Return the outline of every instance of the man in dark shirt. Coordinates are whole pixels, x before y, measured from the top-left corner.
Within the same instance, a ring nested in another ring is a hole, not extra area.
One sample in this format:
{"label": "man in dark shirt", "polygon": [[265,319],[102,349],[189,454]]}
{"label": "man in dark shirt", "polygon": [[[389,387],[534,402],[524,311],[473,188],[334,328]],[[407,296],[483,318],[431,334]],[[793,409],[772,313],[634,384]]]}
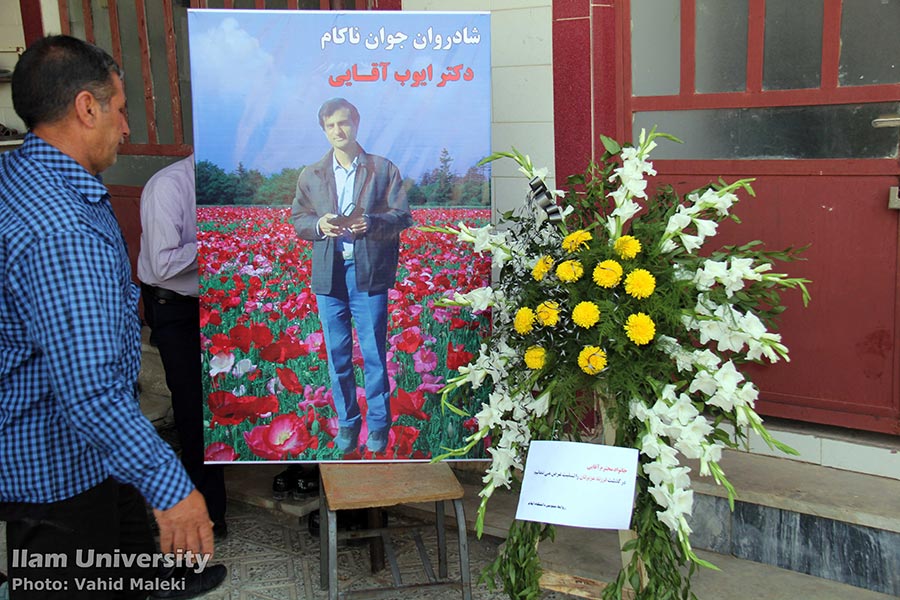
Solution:
{"label": "man in dark shirt", "polygon": [[395,285],[399,256],[400,232],[413,224],[399,170],[386,158],[365,152],[356,139],[360,118],[356,107],[342,97],[324,102],[318,113],[319,122],[332,148],[321,160],[305,168],[298,179],[291,217],[298,236],[313,242],[311,290],[315,293],[324,335],[334,403],[339,422],[339,432],[335,441],[336,448],[346,454],[357,448],[362,419],[356,397],[356,385],[352,361],[352,325],[356,329],[363,358],[366,400],[367,449],[373,452],[385,452],[392,419],[390,409],[390,389],[386,364],[388,290]]}

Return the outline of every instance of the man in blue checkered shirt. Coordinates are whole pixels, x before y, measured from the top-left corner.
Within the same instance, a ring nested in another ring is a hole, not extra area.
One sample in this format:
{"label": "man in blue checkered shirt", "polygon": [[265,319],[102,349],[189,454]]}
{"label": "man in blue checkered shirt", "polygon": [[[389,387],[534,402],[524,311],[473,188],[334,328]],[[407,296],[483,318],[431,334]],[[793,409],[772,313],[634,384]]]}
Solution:
{"label": "man in blue checkered shirt", "polygon": [[[128,570],[91,571],[76,563],[90,551],[133,557],[156,553],[143,499],[152,505],[159,527],[162,552],[213,553],[212,527],[202,495],[196,491],[179,460],[140,411],[135,387],[141,358],[137,286],[132,282],[129,258],[100,173],[115,162],[118,146],[129,133],[121,71],[104,50],[65,35],[36,41],[20,58],[12,78],[13,106],[30,130],[21,148],[0,155],[0,461],[0,518],[6,520],[12,597],[113,598],[114,591],[80,591],[73,584],[76,577],[124,577]],[[34,574],[66,584],[65,594],[44,595],[27,587]],[[225,578],[221,565],[191,577],[197,594]],[[64,568],[34,568],[37,559],[64,554]],[[129,578],[125,578],[125,593],[115,597],[143,598],[147,591],[128,592]],[[177,588],[175,593],[160,597],[190,597],[190,591]],[[145,578],[146,570],[130,573]]]}

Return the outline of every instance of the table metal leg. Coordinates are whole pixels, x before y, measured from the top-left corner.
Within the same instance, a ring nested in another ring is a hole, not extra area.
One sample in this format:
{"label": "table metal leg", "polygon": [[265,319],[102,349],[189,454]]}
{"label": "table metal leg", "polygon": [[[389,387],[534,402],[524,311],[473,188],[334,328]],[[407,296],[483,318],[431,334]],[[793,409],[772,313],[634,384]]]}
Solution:
{"label": "table metal leg", "polygon": [[435,504],[436,529],[438,550],[438,577],[441,579],[446,579],[448,575],[445,520],[444,501],[436,501]]}
{"label": "table metal leg", "polygon": [[462,590],[463,600],[472,600],[471,583],[471,579],[470,575],[466,524],[464,514],[463,504],[461,499],[457,499],[453,501],[457,523],[459,543],[460,569],[460,577]]}
{"label": "table metal leg", "polygon": [[337,534],[336,511],[326,510],[328,526],[328,582],[329,600],[338,600],[337,550]]}
{"label": "table metal leg", "polygon": [[319,530],[320,552],[320,589],[324,590],[328,588],[328,570],[329,566],[328,559],[328,555],[329,549],[328,545],[329,529],[326,514],[327,501],[325,495],[325,490],[320,474],[319,489]]}

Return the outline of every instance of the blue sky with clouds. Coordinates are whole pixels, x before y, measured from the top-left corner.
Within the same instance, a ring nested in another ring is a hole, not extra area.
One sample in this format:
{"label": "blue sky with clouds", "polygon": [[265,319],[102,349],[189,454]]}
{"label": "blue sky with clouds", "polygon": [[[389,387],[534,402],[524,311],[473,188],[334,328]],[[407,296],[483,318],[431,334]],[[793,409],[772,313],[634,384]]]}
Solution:
{"label": "blue sky with clouds", "polygon": [[318,107],[328,98],[343,97],[357,106],[361,115],[358,140],[367,151],[390,158],[406,177],[416,178],[437,166],[441,148],[447,148],[454,160],[453,170],[461,174],[490,152],[490,25],[487,13],[280,11],[190,10],[189,33],[196,160],[208,160],[231,172],[239,162],[266,175],[315,162],[330,148],[317,120]]}

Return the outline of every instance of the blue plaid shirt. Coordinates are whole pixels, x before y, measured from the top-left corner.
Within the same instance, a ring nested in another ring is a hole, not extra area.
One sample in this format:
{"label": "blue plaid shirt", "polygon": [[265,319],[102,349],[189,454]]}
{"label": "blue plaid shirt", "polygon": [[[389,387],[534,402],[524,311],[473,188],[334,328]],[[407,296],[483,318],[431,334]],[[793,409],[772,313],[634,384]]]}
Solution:
{"label": "blue plaid shirt", "polygon": [[135,388],[141,359],[138,289],[132,281],[129,259],[105,186],[74,160],[31,133],[19,149],[0,155],[0,392],[0,502],[49,503],[72,497],[110,477],[135,486],[156,509],[167,509],[189,494],[194,486],[170,447],[160,439],[150,422],[141,414]]}

